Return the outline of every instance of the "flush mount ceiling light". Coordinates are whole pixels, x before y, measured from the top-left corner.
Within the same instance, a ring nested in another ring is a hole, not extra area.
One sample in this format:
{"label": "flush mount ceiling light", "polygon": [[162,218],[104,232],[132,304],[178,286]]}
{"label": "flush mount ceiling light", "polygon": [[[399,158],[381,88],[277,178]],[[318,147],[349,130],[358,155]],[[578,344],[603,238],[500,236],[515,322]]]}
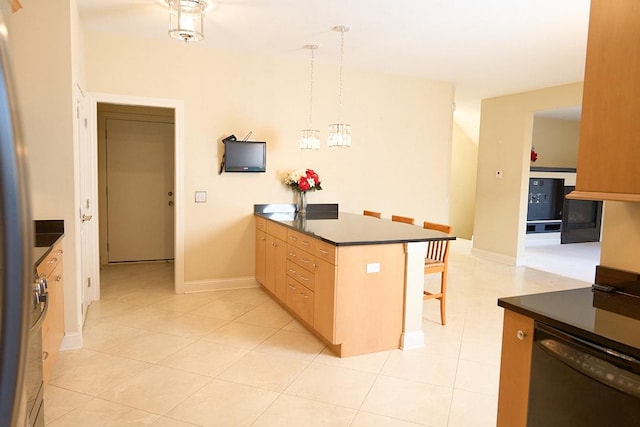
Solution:
{"label": "flush mount ceiling light", "polygon": [[341,33],[340,69],[339,80],[339,100],[338,123],[329,125],[328,132],[328,139],[327,143],[329,147],[350,147],[351,145],[350,125],[348,124],[340,123],[341,119],[343,82],[343,67],[344,45],[344,34],[350,30],[350,27],[343,25],[333,27],[333,30]]}
{"label": "flush mount ceiling light", "polygon": [[314,51],[318,49],[319,45],[304,45],[303,48],[310,50],[311,54],[310,69],[310,84],[309,117],[309,128],[301,131],[300,149],[305,150],[319,150],[320,147],[319,130],[313,129],[312,122],[313,100],[314,65]]}
{"label": "flush mount ceiling light", "polygon": [[170,20],[169,36],[175,39],[187,42],[201,41],[204,37],[203,30],[203,21],[204,13],[207,3],[203,0],[168,0]]}

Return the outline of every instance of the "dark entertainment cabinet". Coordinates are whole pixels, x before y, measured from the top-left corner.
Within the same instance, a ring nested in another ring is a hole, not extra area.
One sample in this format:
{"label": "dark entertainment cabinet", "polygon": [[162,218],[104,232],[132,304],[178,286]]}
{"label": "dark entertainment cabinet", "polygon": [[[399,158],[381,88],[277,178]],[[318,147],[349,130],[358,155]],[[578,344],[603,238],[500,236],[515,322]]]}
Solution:
{"label": "dark entertainment cabinet", "polygon": [[565,186],[563,178],[529,178],[529,186],[526,234],[537,233],[561,233],[561,243],[600,242],[600,235],[602,215],[602,201],[572,200],[566,198],[567,194],[574,190],[575,186]]}

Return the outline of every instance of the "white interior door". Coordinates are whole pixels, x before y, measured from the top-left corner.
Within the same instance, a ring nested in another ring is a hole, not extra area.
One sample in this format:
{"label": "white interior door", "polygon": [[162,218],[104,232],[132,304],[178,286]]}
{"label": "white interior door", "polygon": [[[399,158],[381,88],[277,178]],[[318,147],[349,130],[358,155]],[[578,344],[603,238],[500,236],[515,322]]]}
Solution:
{"label": "white interior door", "polygon": [[80,195],[78,213],[80,217],[80,231],[81,247],[80,251],[81,277],[81,309],[83,324],[86,317],[88,305],[99,298],[97,290],[99,286],[98,224],[97,217],[97,164],[97,149],[89,134],[88,111],[87,100],[79,90],[76,99],[79,163],[79,189]]}
{"label": "white interior door", "polygon": [[174,258],[174,125],[169,123],[117,119],[106,120],[107,204],[108,262],[165,260]]}

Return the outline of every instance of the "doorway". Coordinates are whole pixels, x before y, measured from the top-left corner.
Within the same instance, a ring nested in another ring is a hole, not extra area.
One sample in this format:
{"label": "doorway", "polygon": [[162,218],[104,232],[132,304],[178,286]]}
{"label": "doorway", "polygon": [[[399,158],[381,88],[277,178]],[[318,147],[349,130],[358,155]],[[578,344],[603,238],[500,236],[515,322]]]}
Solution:
{"label": "doorway", "polygon": [[153,107],[143,107],[98,103],[98,148],[100,211],[100,254],[101,264],[121,262],[148,262],[174,259],[174,134],[174,113],[172,109]]}
{"label": "doorway", "polygon": [[[96,93],[90,94],[88,102],[89,127],[95,131],[90,133],[92,146],[97,148],[99,134],[101,123],[98,119],[98,104],[102,108],[109,106],[120,110],[112,112],[141,114],[145,116],[149,108],[155,109],[156,114],[161,110],[168,110],[173,118],[174,133],[173,196],[173,210],[174,220],[173,235],[174,281],[174,293],[184,293],[184,196],[183,192],[184,172],[184,102],[180,100],[128,96]],[[100,229],[100,239],[95,244],[97,248],[106,242],[105,230]],[[98,192],[98,173],[93,179],[93,187],[97,198]],[[99,280],[94,290],[94,300],[100,300]],[[91,160],[92,165],[98,165],[98,154],[96,149]],[[107,261],[96,256],[96,266]],[[99,211],[100,222],[106,217],[106,213]],[[105,201],[101,200],[98,204],[100,209],[106,207]]]}

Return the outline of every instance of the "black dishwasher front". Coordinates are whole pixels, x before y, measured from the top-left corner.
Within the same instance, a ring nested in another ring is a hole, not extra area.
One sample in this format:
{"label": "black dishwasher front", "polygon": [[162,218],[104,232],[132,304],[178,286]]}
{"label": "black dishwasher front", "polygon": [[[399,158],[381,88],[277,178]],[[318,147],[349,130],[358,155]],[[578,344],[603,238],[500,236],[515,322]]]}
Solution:
{"label": "black dishwasher front", "polygon": [[623,427],[640,425],[640,361],[630,356],[558,330],[536,321],[532,353],[531,374],[528,407],[528,427],[581,427],[610,426]]}

